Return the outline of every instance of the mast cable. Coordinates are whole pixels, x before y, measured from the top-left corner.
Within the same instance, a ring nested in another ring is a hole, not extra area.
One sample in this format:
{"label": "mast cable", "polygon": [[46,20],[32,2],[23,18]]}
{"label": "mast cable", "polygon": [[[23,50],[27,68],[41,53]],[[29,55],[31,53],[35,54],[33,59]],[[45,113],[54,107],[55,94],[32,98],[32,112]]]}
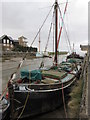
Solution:
{"label": "mast cable", "polygon": [[55,24],[54,18],[55,12],[53,12],[53,13],[53,53],[54,51],[54,33],[55,31],[54,32]]}
{"label": "mast cable", "polygon": [[[12,82],[15,78],[18,71],[21,67],[23,63],[24,62],[27,55],[27,52],[20,62],[15,72],[11,74],[10,79],[7,83],[8,85],[8,82]],[[44,21],[40,28],[33,41],[30,46],[31,47],[37,37],[41,30],[49,15],[54,5],[54,3],[51,8]],[[30,49],[29,47],[28,51]]]}
{"label": "mast cable", "polygon": [[63,20],[61,11],[59,6],[58,5],[59,9],[60,15],[63,22],[63,24],[65,31],[67,38],[70,48],[71,52],[72,50],[71,45],[68,35],[65,25],[64,21]]}
{"label": "mast cable", "polygon": [[51,32],[52,26],[52,21],[51,23],[49,33],[47,42],[45,47],[45,51],[43,52],[46,52],[49,41]]}
{"label": "mast cable", "polygon": [[[63,18],[61,16],[62,22],[61,29],[60,30],[58,39],[57,44],[57,49],[59,44],[59,43],[62,31],[64,18],[65,17],[66,9],[67,11],[68,0],[67,0],[64,11]],[[59,5],[58,6],[59,8]]]}
{"label": "mast cable", "polygon": [[[45,48],[44,52],[46,52],[47,48],[50,38],[52,27],[53,23],[52,21],[50,27],[49,31],[48,38]],[[53,22],[53,17],[52,20]]]}
{"label": "mast cable", "polygon": [[32,45],[35,41],[42,28],[46,21],[54,5],[54,3],[51,8],[44,21],[36,35],[30,46],[32,46]]}

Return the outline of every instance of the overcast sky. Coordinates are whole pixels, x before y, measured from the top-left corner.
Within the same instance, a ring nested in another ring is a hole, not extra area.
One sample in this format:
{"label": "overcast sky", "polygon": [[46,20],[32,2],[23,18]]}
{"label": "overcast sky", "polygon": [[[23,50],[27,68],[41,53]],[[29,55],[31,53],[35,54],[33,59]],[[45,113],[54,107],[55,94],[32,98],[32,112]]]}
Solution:
{"label": "overcast sky", "polygon": [[[44,20],[54,2],[54,0],[14,0],[2,0],[2,2],[0,4],[0,14],[1,12],[0,17],[2,18],[0,21],[0,25],[2,29],[2,31],[0,31],[0,36],[2,36],[4,34],[11,36],[14,39],[18,39],[18,37],[22,36],[22,35],[26,37],[28,41],[29,46],[30,45],[34,38],[37,32]],[[77,52],[80,48],[79,49],[80,44],[87,44],[88,42],[88,0],[69,0],[68,7],[65,17],[64,21],[67,31],[71,45],[75,44],[75,49]],[[52,12],[51,12],[49,17],[46,22],[44,27],[41,32],[41,50],[44,50],[48,37],[48,33],[49,31],[50,25],[52,18]],[[70,49],[66,46],[68,46],[66,34],[64,29],[63,29],[61,38],[59,46],[59,50],[66,50]],[[49,41],[48,50],[51,51],[53,50],[52,46],[53,44],[52,33]],[[65,6],[65,4],[60,4],[60,7],[63,15],[63,10]],[[38,47],[38,37],[33,45]],[[59,4],[60,3],[66,2],[66,0],[58,0]]]}

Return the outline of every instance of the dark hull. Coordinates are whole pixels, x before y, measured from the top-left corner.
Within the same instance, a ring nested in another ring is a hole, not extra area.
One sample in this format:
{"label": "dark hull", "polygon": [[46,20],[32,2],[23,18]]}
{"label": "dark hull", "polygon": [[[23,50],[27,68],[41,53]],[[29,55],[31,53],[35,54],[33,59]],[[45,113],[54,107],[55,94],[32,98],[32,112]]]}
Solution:
{"label": "dark hull", "polygon": [[[48,90],[48,86],[50,87],[50,85],[43,86],[43,90],[42,91],[42,86],[41,86],[41,90],[30,91],[26,90],[28,91],[21,91],[17,90],[13,91],[13,99],[11,99],[11,112],[12,112],[11,119],[17,119],[22,112],[22,116],[21,114],[20,118],[24,118],[29,117],[43,113],[54,110],[55,109],[61,106],[63,100],[62,97],[62,90],[65,90],[63,91],[67,90],[70,85],[74,82],[76,78],[75,77],[73,78],[67,82],[63,84],[63,89],[62,88],[62,84],[51,85],[51,89],[49,88]],[[24,106],[25,108],[23,111]],[[12,108],[13,109],[13,113],[12,110]],[[40,86],[38,86],[39,87],[40,89]]]}
{"label": "dark hull", "polygon": [[10,116],[10,106],[8,106],[8,107],[2,114],[2,119],[0,120],[8,120]]}
{"label": "dark hull", "polygon": [[[59,91],[46,92],[38,93],[30,93],[27,103],[27,104],[23,113],[21,117],[22,118],[30,117],[36,115],[50,111],[55,109],[56,108],[61,106],[62,102],[62,95],[61,90],[57,90]],[[18,93],[16,91],[15,96],[15,98],[18,98],[19,95],[19,101],[21,101],[21,104],[19,104],[15,103],[15,109],[16,109],[21,106],[23,106],[25,103],[25,101],[27,97],[28,93],[24,92],[26,93],[20,93],[22,92]],[[21,112],[22,108],[20,109],[16,112],[16,113],[14,117],[17,118],[17,116],[19,116]]]}
{"label": "dark hull", "polygon": [[73,58],[82,59],[84,58],[78,54],[77,54],[73,52],[72,54],[71,52],[71,54],[67,56],[67,59]]}
{"label": "dark hull", "polygon": [[[0,120],[8,120],[10,115],[10,105],[8,101],[8,104],[3,108],[1,104],[0,107]],[[4,103],[3,102],[3,104],[4,104]]]}

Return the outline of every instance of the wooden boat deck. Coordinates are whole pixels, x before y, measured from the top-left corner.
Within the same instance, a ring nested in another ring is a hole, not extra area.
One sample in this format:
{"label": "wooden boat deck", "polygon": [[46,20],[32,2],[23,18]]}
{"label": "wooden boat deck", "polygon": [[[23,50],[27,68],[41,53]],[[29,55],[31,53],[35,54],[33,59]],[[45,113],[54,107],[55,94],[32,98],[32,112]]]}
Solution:
{"label": "wooden boat deck", "polygon": [[49,77],[55,79],[59,79],[59,80],[63,78],[67,75],[67,73],[63,71],[60,72],[55,70],[51,70],[47,71],[43,71],[42,74],[44,77]]}
{"label": "wooden boat deck", "polygon": [[47,84],[58,83],[59,83],[59,80],[48,78],[43,79],[45,80],[41,80],[41,83]]}

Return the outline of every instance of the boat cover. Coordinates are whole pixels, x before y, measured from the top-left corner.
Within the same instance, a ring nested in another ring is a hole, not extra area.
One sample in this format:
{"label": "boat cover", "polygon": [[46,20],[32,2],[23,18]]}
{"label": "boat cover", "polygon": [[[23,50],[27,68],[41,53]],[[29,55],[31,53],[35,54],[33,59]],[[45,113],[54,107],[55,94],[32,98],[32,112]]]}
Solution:
{"label": "boat cover", "polygon": [[49,77],[55,79],[60,79],[64,78],[67,74],[66,72],[62,71],[61,72],[54,70],[50,70],[48,71],[43,71],[42,74],[44,77]]}
{"label": "boat cover", "polygon": [[21,70],[21,77],[22,79],[25,78],[33,80],[34,81],[43,79],[42,78],[41,71],[39,70],[35,70],[31,71],[27,70]]}

